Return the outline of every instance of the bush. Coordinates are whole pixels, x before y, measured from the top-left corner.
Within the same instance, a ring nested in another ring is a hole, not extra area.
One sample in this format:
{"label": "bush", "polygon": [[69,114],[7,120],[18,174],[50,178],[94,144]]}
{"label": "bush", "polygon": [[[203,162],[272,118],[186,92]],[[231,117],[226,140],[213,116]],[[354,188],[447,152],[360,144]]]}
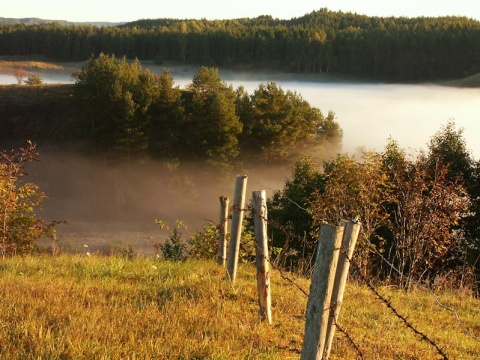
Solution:
{"label": "bush", "polygon": [[39,85],[43,84],[43,81],[38,74],[33,74],[28,76],[27,80],[25,80],[25,84],[30,85]]}
{"label": "bush", "polygon": [[173,230],[167,225],[165,221],[161,220],[156,220],[156,224],[159,226],[160,230],[166,230],[170,233],[168,237],[163,244],[156,244],[154,245],[157,256],[161,252],[165,260],[176,261],[182,261],[186,259],[189,254],[186,243],[182,238],[182,234],[180,228],[185,226],[182,221],[176,221],[176,226]]}
{"label": "bush", "polygon": [[182,261],[186,259],[188,255],[186,245],[183,241],[179,229],[175,228],[171,234],[166,240],[164,244],[157,245],[161,252],[165,260],[178,261]]}
{"label": "bush", "polygon": [[0,156],[0,254],[3,258],[10,255],[30,253],[35,250],[35,241],[41,238],[50,238],[53,240],[55,236],[55,227],[59,222],[47,224],[34,213],[46,198],[45,194],[39,191],[39,187],[35,184],[22,181],[26,174],[24,170],[25,165],[29,162],[37,160],[38,155],[35,145],[28,141],[28,146],[17,151],[1,151]]}
{"label": "bush", "polygon": [[218,249],[218,244],[219,234],[218,227],[214,223],[210,223],[204,226],[202,231],[194,232],[190,238],[191,250],[190,252],[191,256],[206,259],[215,259],[217,255]]}

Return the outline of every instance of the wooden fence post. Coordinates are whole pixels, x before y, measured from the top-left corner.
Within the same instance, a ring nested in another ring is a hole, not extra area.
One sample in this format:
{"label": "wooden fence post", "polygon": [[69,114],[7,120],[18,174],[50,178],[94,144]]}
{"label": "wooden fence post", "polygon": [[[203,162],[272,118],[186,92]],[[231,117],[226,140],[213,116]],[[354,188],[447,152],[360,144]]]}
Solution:
{"label": "wooden fence post", "polygon": [[329,318],[328,331],[326,339],[325,352],[325,359],[329,358],[336,328],[336,324],[342,303],[350,265],[349,258],[351,260],[354,250],[361,226],[360,223],[354,222],[349,222],[341,221],[340,226],[344,226],[345,229],[338,261],[335,279],[331,301],[331,306],[332,312]]}
{"label": "wooden fence post", "polygon": [[271,305],[270,282],[269,257],[268,246],[267,221],[266,190],[254,191],[252,195],[254,226],[256,249],[257,286],[259,298],[259,309],[262,320],[267,320],[270,325],[272,322]]}
{"label": "wooden fence post", "polygon": [[344,227],[337,227],[325,224],[321,225],[316,259],[313,272],[306,314],[306,319],[304,341],[301,356],[301,360],[321,360],[323,356],[325,348],[325,342],[330,312],[331,297],[333,288],[340,248],[344,231]]}
{"label": "wooden fence post", "polygon": [[228,218],[228,214],[229,198],[224,196],[219,197],[220,205],[220,220],[219,231],[218,250],[217,261],[219,265],[225,266],[226,262],[227,243],[226,238],[228,231],[228,224],[227,220]]}
{"label": "wooden fence post", "polygon": [[236,274],[238,265],[238,258],[242,229],[242,225],[244,214],[245,200],[247,181],[248,176],[244,175],[242,176],[237,176],[236,181],[232,214],[231,235],[228,253],[227,268],[227,274],[229,277],[232,284],[233,284],[236,278]]}

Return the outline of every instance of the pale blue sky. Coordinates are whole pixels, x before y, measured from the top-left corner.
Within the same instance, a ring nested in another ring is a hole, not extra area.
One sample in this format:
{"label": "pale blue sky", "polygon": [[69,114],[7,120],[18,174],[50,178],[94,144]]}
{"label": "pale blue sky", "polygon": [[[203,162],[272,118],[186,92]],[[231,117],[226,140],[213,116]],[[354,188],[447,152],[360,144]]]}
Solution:
{"label": "pale blue sky", "polygon": [[75,21],[108,21],[112,22],[131,21],[146,18],[190,18],[225,19],[245,17],[255,17],[261,15],[271,15],[276,18],[287,19],[298,17],[324,7],[329,9],[375,16],[408,16],[406,17],[457,15],[466,16],[480,20],[480,0],[345,0],[236,0],[232,1],[208,0],[85,0],[78,1],[58,0],[1,0],[0,17],[15,18],[35,17],[47,19]]}

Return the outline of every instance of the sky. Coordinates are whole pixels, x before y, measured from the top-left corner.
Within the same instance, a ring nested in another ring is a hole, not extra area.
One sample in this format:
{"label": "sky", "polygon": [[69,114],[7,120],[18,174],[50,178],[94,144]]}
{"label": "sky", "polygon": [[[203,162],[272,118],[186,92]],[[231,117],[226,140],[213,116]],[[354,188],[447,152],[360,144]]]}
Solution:
{"label": "sky", "polygon": [[281,19],[289,19],[302,16],[313,11],[325,8],[334,11],[350,12],[372,16],[407,16],[405,17],[459,15],[480,20],[480,0],[404,0],[400,1],[382,0],[278,0],[133,0],[87,0],[77,1],[55,0],[1,0],[0,17],[11,18],[22,18],[33,17],[54,20],[65,20],[75,22],[91,22],[95,21],[118,22],[125,22],[149,18],[205,19],[227,19],[247,17],[251,18],[261,15],[269,15]]}

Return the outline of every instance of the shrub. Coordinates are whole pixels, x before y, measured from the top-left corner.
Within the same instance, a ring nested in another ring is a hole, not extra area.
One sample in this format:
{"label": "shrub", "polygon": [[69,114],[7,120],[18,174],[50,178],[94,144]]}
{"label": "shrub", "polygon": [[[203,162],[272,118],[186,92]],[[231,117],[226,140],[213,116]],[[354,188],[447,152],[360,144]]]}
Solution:
{"label": "shrub", "polygon": [[170,235],[166,240],[165,243],[157,245],[161,252],[165,260],[178,261],[182,261],[186,259],[188,254],[187,255],[187,250],[186,245],[183,241],[179,229],[175,228]]}
{"label": "shrub", "polygon": [[10,255],[30,253],[35,249],[35,241],[41,238],[49,238],[54,239],[55,234],[54,230],[58,222],[47,224],[34,213],[46,198],[45,194],[39,191],[39,187],[35,184],[22,181],[26,174],[24,170],[25,165],[29,162],[37,160],[38,155],[35,145],[28,141],[28,146],[17,151],[13,150],[9,152],[4,150],[0,154],[0,255],[4,258]]}
{"label": "shrub", "polygon": [[159,226],[160,230],[165,230],[169,231],[169,235],[163,244],[156,244],[154,245],[157,255],[161,252],[165,260],[176,261],[182,261],[186,259],[189,254],[186,243],[182,238],[182,234],[179,228],[186,228],[182,221],[177,220],[175,229],[172,229],[167,225],[165,221],[161,220],[156,220],[156,224]]}
{"label": "shrub", "polygon": [[218,243],[219,233],[218,228],[215,224],[210,222],[208,225],[203,226],[202,231],[198,231],[193,233],[190,239],[191,248],[190,252],[191,256],[206,259],[215,259],[218,251]]}
{"label": "shrub", "polygon": [[33,74],[28,76],[27,80],[25,80],[25,84],[30,85],[39,85],[43,84],[43,81],[38,74]]}

